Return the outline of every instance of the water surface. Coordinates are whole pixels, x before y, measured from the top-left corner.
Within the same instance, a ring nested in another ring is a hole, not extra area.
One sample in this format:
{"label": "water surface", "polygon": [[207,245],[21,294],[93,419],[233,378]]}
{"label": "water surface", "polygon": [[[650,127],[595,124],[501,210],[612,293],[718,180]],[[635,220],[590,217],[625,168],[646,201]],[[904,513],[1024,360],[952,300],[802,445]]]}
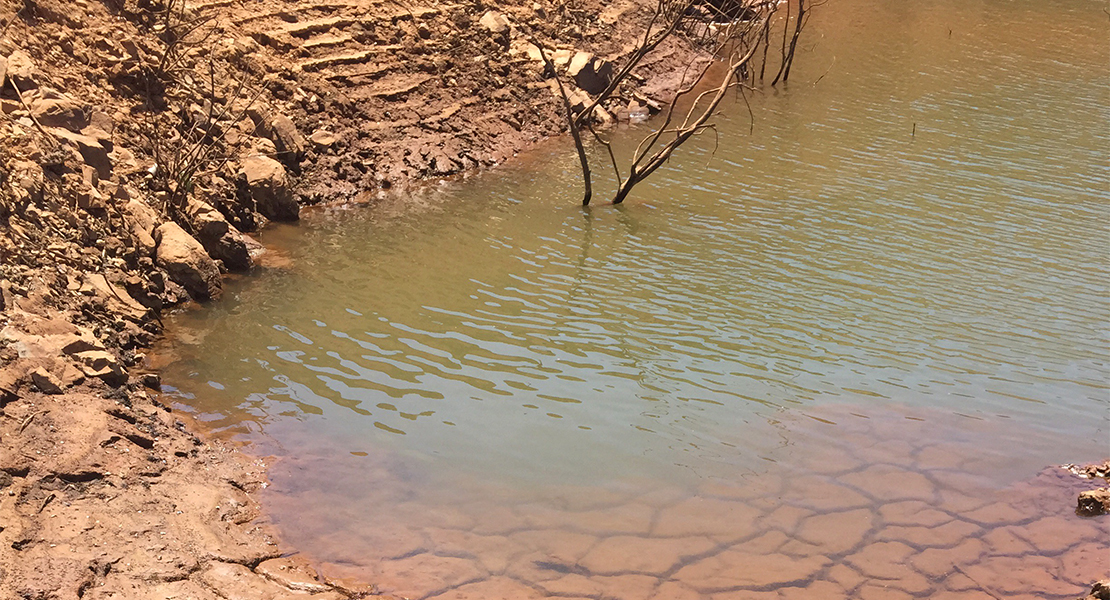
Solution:
{"label": "water surface", "polygon": [[[1109,451],[1108,422],[1110,117],[1106,16],[1098,2],[906,2],[839,0],[816,12],[790,86],[750,96],[755,122],[742,107],[721,120],[719,144],[706,138],[684,150],[621,207],[579,208],[574,155],[561,139],[495,172],[417,192],[405,206],[314,212],[299,226],[268,229],[263,238],[291,260],[231,287],[223,301],[174,319],[165,380],[179,390],[179,403],[215,428],[279,457],[266,503],[288,542],[325,562],[328,573],[378,582],[383,590],[418,598],[741,598],[1072,597],[1109,570],[1106,523],[1073,516],[1069,484],[1041,471],[1046,465],[1102,457]],[[652,124],[613,132],[618,147],[631,147]]]}

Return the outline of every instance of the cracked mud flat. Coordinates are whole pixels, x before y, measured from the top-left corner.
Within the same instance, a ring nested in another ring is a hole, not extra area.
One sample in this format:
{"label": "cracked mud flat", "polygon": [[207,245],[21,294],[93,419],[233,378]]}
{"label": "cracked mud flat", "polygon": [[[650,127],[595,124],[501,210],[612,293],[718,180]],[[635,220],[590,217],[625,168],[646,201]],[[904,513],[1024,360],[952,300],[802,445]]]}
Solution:
{"label": "cracked mud flat", "polygon": [[257,523],[258,506],[250,494],[263,486],[265,465],[223,446],[206,444],[188,431],[183,422],[144,392],[118,394],[116,399],[102,398],[95,387],[60,396],[32,395],[5,407],[0,415],[0,567],[0,598],[175,598],[188,599],[305,597],[333,600],[355,596],[357,589],[338,589],[318,579],[310,566],[299,558],[285,557],[264,525]]}
{"label": "cracked mud flat", "polygon": [[790,460],[731,481],[709,480],[688,489],[641,481],[616,482],[607,488],[556,486],[532,490],[470,481],[439,493],[421,491],[421,476],[402,462],[347,455],[339,447],[323,455],[282,459],[271,468],[276,486],[263,494],[264,504],[290,540],[324,562],[322,571],[339,579],[372,580],[385,592],[418,599],[581,598],[746,600],[820,598],[988,600],[996,598],[1058,600],[1077,598],[1110,571],[1110,521],[1080,518],[1074,512],[1074,495],[1086,485],[1060,469],[1047,469],[1034,477],[1000,485],[992,473],[1007,470],[1004,451],[984,456],[980,436],[1012,441],[1017,436],[997,434],[1000,426],[920,409],[895,410],[831,406],[784,418],[795,444]]}

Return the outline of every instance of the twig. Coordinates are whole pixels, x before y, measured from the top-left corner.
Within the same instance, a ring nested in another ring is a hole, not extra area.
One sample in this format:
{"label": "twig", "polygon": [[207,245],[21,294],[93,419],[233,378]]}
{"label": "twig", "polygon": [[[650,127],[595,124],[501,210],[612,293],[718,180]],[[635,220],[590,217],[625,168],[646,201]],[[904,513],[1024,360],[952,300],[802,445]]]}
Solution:
{"label": "twig", "polygon": [[52,492],[45,499],[40,506],[37,512],[42,514],[42,512],[50,502],[56,498],[56,494]]}
{"label": "twig", "polygon": [[22,434],[35,418],[37,415],[44,414],[48,411],[43,410],[31,414],[23,420],[20,426],[18,434]]}
{"label": "twig", "polygon": [[0,37],[6,34],[8,29],[14,22],[22,12],[28,5],[25,3],[20,9],[15,12],[0,31]]}
{"label": "twig", "polygon": [[17,97],[21,104],[28,113],[33,123],[40,132],[49,139],[57,143],[56,137],[45,129],[38,120],[29,106],[24,99],[22,94],[14,80],[9,77],[8,80],[16,93]]}

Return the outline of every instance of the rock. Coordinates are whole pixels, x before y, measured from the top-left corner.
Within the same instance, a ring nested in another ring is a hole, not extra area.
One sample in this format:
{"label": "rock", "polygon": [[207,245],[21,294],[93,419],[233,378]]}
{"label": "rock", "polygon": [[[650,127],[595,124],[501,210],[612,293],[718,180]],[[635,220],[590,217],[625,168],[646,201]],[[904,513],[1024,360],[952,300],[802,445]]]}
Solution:
{"label": "rock", "polygon": [[271,119],[270,126],[272,133],[271,139],[275,144],[280,156],[286,164],[295,165],[303,158],[305,150],[305,141],[293,122],[287,116],[279,115]]}
{"label": "rock", "polygon": [[266,560],[255,568],[255,572],[289,589],[316,594],[329,591],[332,587],[321,582],[318,574],[312,566],[302,559],[287,557]]}
{"label": "rock", "polygon": [[115,124],[113,118],[105,112],[93,110],[89,116],[89,127],[91,127],[104,132],[110,136],[115,131]]}
{"label": "rock", "polygon": [[509,31],[511,25],[507,17],[503,14],[497,11],[489,10],[479,19],[479,24],[492,33],[499,34]]}
{"label": "rock", "polygon": [[49,394],[59,394],[63,392],[62,384],[55,376],[42,367],[38,367],[30,373],[31,380],[38,389],[44,393]]}
{"label": "rock", "polygon": [[112,143],[79,133],[75,133],[63,127],[54,127],[47,130],[77,150],[85,164],[94,167],[97,171],[101,180],[111,180],[113,163],[109,155],[113,150]]}
{"label": "rock", "polygon": [[335,134],[325,129],[320,129],[313,133],[309,138],[317,148],[325,148],[334,145],[338,140]]}
{"label": "rock", "polygon": [[228,222],[220,212],[206,203],[196,200],[191,200],[185,210],[196,232],[196,237],[212,259],[221,260],[230,271],[245,271],[250,269],[253,263],[249,248],[242,234]]}
{"label": "rock", "polygon": [[218,267],[199,242],[175,223],[167,222],[158,227],[153,234],[157,243],[156,258],[158,265],[165,269],[172,280],[182,285],[192,297],[201,300],[218,297],[222,290],[222,284]]}
{"label": "rock", "polygon": [[1110,579],[1105,580],[1101,580],[1095,583],[1092,587],[1090,593],[1086,598],[1080,600],[1110,600]]}
{"label": "rock", "polygon": [[1076,511],[1080,516],[1091,517],[1100,515],[1110,513],[1110,488],[1100,488],[1093,490],[1085,491],[1079,494]]}
{"label": "rock", "polygon": [[252,126],[243,131],[249,135],[255,135],[270,139],[272,135],[272,130],[270,126],[270,121],[262,111],[256,107],[246,109],[245,113],[251,122]]}
{"label": "rock", "polygon": [[148,309],[129,295],[128,291],[123,287],[114,285],[101,273],[87,275],[78,292],[84,295],[96,297],[111,314],[127,318],[135,322],[139,322],[146,316]]}
{"label": "rock", "polygon": [[46,98],[32,100],[29,104],[30,112],[39,122],[42,126],[62,128],[74,133],[78,133],[89,125],[89,121],[84,105],[68,97]]}
{"label": "rock", "polygon": [[7,58],[0,55],[0,88],[2,88],[6,82],[8,66]]}
{"label": "rock", "polygon": [[42,74],[35,66],[31,58],[26,52],[17,49],[8,56],[7,61],[7,78],[12,84],[17,86],[20,92],[24,92],[38,87],[38,81],[42,79]]}
{"label": "rock", "polygon": [[149,256],[154,253],[156,245],[152,235],[157,224],[157,215],[152,208],[140,201],[132,199],[123,205],[122,209],[124,220],[130,230],[137,245],[144,255]]}
{"label": "rock", "polygon": [[140,383],[144,386],[155,391],[161,391],[161,381],[160,376],[156,373],[144,373],[139,376]]}
{"label": "rock", "polygon": [[126,383],[127,375],[111,353],[101,350],[88,350],[74,355],[85,375],[89,377],[98,377],[110,385],[117,387]]}
{"label": "rock", "polygon": [[604,91],[609,84],[613,75],[613,68],[610,62],[596,57],[592,54],[587,52],[578,52],[570,61],[567,67],[567,73],[580,88],[591,94],[599,94]]}
{"label": "rock", "polygon": [[284,167],[273,159],[263,156],[254,156],[242,160],[241,171],[246,181],[250,196],[259,212],[269,219],[277,221],[296,221],[299,217],[299,207],[293,197],[289,187]]}

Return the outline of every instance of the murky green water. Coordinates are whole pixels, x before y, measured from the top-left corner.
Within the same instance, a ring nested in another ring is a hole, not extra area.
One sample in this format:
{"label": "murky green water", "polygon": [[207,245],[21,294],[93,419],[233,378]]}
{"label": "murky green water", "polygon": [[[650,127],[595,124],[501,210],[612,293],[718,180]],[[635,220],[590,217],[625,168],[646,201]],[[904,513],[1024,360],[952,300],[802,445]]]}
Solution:
{"label": "murky green water", "polygon": [[[882,0],[836,0],[817,12],[789,87],[752,96],[753,126],[742,109],[722,120],[719,146],[708,138],[686,149],[622,207],[579,208],[574,156],[561,140],[492,173],[422,191],[396,207],[315,212],[299,226],[269,229],[263,237],[292,260],[232,286],[223,301],[174,319],[166,381],[184,393],[180,403],[218,429],[243,435],[279,458],[268,503],[287,539],[341,572],[416,597],[731,597],[975,597],[973,590],[1004,590],[1007,582],[982,583],[991,574],[1051,555],[1053,574],[1006,592],[1066,598],[1099,573],[1063,574],[1076,551],[1105,555],[1105,525],[1059,513],[1074,539],[1051,551],[1030,533],[1021,552],[996,540],[1003,528],[1034,527],[1037,514],[990,521],[966,518],[1051,463],[1100,458],[1110,450],[1110,306],[1106,295],[1110,272],[1110,67],[1105,4],[1086,0],[907,3]],[[841,535],[812,521],[851,510],[868,512],[868,526]],[[983,547],[935,572],[915,562],[930,551],[961,549],[971,540]],[[891,530],[948,528],[967,525],[940,544],[897,536]],[[778,580],[738,575],[753,557],[782,557],[752,570],[805,569]],[[902,544],[907,573],[876,568],[867,553],[896,557]],[[907,515],[941,512],[947,520],[895,519],[883,511],[904,504]],[[927,480],[917,496],[869,485]],[[649,123],[612,136],[627,147],[648,131]],[[632,555],[670,556],[657,564],[619,564]],[[788,527],[773,518],[784,505],[797,509]],[[974,586],[954,579],[979,567]],[[864,500],[820,502],[854,494]],[[778,545],[759,544],[778,531]],[[834,540],[859,537],[841,549]]]}

